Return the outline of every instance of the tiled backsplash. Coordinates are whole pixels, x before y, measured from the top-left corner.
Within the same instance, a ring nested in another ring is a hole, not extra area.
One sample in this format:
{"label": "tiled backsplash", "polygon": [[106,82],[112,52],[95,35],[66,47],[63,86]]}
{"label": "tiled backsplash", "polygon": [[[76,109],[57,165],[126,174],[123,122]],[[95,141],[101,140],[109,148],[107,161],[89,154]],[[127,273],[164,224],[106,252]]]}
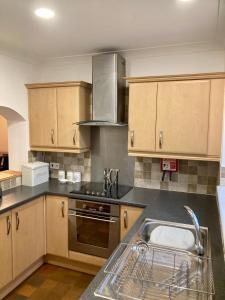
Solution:
{"label": "tiled backsplash", "polygon": [[[68,171],[80,171],[82,177],[81,177],[83,181],[90,181],[91,171],[91,161],[90,152],[87,152],[79,154],[67,153],[45,152],[36,152],[30,151],[29,154],[29,162],[32,162],[37,160],[41,161],[59,163],[60,165],[60,169],[62,169]],[[58,170],[50,170],[50,177],[53,178],[57,178],[58,176]]]}
{"label": "tiled backsplash", "polygon": [[[139,187],[158,189],[187,192],[192,193],[208,194],[215,195],[219,176],[219,163],[215,162],[182,160],[179,160],[178,165],[178,172],[174,173],[170,181],[167,174],[164,181],[162,181],[162,173],[160,170],[160,159],[156,158],[148,158],[136,157],[135,162],[134,182],[134,186]],[[34,161],[38,160],[48,162],[55,162],[60,164],[60,169],[76,171],[80,171],[82,175],[82,181],[91,181],[91,154],[88,152],[80,154],[45,152],[29,152],[29,161]],[[58,174],[58,170],[51,170],[50,177],[57,178]]]}
{"label": "tiled backsplash", "polygon": [[134,185],[137,187],[141,187],[185,192],[205,194],[215,194],[219,173],[219,163],[215,162],[195,161],[184,160],[180,160],[179,163],[178,172],[173,174],[170,182],[168,176],[166,176],[164,181],[162,181],[162,173],[160,170],[160,159],[156,158],[145,158],[137,157],[135,161],[135,172]]}

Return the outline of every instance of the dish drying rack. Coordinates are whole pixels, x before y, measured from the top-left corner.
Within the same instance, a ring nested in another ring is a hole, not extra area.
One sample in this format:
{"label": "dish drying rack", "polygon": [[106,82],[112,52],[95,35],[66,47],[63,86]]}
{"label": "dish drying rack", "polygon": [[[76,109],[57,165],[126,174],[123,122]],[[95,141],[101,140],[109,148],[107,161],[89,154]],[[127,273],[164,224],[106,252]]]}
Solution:
{"label": "dish drying rack", "polygon": [[196,256],[185,251],[173,249],[173,250],[154,246],[141,241],[135,244],[126,244],[122,243],[112,257],[104,270],[107,275],[96,290],[95,295],[104,299],[117,300],[133,299],[138,300],[157,300],[161,299],[192,300],[197,300],[213,299],[214,289],[211,258]]}

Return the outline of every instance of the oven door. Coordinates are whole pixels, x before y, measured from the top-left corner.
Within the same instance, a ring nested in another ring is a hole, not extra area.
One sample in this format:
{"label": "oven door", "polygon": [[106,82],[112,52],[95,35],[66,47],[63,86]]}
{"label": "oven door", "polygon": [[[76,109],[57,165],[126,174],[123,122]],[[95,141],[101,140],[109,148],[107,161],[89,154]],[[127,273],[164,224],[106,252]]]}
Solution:
{"label": "oven door", "polygon": [[69,210],[69,251],[75,251],[80,252],[92,255],[106,258],[109,257],[119,242],[119,235],[120,223],[118,217],[107,216],[93,212],[87,212],[76,210]]}

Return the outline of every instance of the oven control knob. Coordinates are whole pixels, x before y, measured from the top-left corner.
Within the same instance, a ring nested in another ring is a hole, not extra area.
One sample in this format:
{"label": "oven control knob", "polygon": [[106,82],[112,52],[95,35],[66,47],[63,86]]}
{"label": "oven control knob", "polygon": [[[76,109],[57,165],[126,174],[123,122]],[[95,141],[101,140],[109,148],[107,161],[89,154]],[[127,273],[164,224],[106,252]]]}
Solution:
{"label": "oven control knob", "polygon": [[92,190],[91,195],[93,195],[94,197],[95,193],[94,190],[93,192]]}
{"label": "oven control knob", "polygon": [[100,212],[103,212],[103,208],[104,210],[103,206],[100,206],[99,209]]}
{"label": "oven control knob", "polygon": [[98,192],[95,193],[97,194],[95,195],[100,196],[100,193]]}
{"label": "oven control knob", "polygon": [[87,189],[86,194],[89,195],[90,193],[89,189],[88,191]]}
{"label": "oven control knob", "polygon": [[101,195],[102,196],[104,197],[105,196],[105,192],[102,192]]}

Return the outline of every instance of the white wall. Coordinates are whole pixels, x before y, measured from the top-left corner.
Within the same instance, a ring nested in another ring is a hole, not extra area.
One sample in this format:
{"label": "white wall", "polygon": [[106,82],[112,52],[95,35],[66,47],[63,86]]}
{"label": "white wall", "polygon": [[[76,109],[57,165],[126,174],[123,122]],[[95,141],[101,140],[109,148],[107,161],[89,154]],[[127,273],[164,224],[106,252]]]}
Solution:
{"label": "white wall", "polygon": [[[27,94],[24,84],[34,82],[81,80],[92,82],[91,56],[80,56],[65,58],[53,59],[41,64],[33,63],[10,57],[4,55],[0,55],[0,112],[2,107],[6,106],[19,113],[21,117],[24,121],[16,122],[9,120],[9,135],[10,169],[21,169],[21,164],[27,161],[27,152],[29,148],[28,119]],[[199,44],[200,45],[149,49],[138,51],[123,52],[122,55],[126,58],[127,66],[127,76],[140,76],[187,73],[225,71],[225,52],[213,46]]]}
{"label": "white wall", "polygon": [[[225,52],[211,45],[201,44],[198,45],[173,47],[149,49],[136,51],[123,52],[121,53],[126,59],[126,64],[127,76],[140,76],[191,73],[225,71]],[[92,81],[92,77],[91,56],[74,56],[76,57],[63,58],[50,60],[42,66],[40,81],[50,81],[73,80],[82,80],[90,82]]]}
{"label": "white wall", "polygon": [[[24,84],[35,81],[39,78],[39,68],[37,64],[14,58],[4,55],[0,55],[0,113],[8,119],[8,130],[9,152],[9,169],[20,170],[21,168],[21,164],[27,161],[29,145],[28,124],[27,120],[28,118],[27,93]],[[11,109],[12,114],[8,115],[4,107]],[[14,115],[17,118],[14,120]]]}

